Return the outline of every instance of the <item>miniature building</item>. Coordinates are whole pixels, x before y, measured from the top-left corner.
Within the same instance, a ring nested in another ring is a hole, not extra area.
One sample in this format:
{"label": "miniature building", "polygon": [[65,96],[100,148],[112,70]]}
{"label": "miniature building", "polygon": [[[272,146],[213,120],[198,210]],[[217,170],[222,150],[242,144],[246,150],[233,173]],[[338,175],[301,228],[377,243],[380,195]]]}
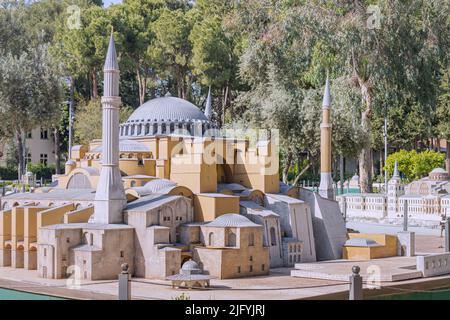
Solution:
{"label": "miniature building", "polygon": [[201,233],[200,238],[203,246],[195,246],[194,253],[194,260],[198,261],[201,267],[205,273],[221,279],[268,274],[270,266],[268,248],[264,246],[263,239],[263,227],[252,222],[244,216],[237,214],[226,214],[219,217],[213,221],[200,226]]}
{"label": "miniature building", "polygon": [[175,287],[179,288],[184,286],[190,289],[197,287],[201,287],[205,288],[210,286],[210,279],[215,278],[212,276],[202,274],[200,269],[197,263],[192,260],[188,260],[183,264],[179,274],[170,276],[165,279],[172,281],[172,287],[175,288]]}
{"label": "miniature building", "polygon": [[433,169],[427,177],[414,181],[405,186],[401,181],[396,164],[393,177],[388,182],[388,190],[387,194],[351,194],[341,195],[337,197],[342,211],[346,210],[347,217],[357,217],[379,219],[396,220],[398,221],[403,220],[406,202],[406,208],[409,220],[422,225],[437,225],[441,220],[442,215],[447,216],[450,214],[450,182],[448,174],[444,169],[440,168]]}
{"label": "miniature building", "polygon": [[369,260],[379,258],[392,257],[397,255],[398,249],[397,237],[392,235],[380,234],[369,234],[349,233],[349,240],[345,243],[343,251],[343,259],[354,260]]}
{"label": "miniature building", "polygon": [[[347,239],[345,225],[336,201],[279,183],[278,156],[272,141],[265,139],[252,146],[247,139],[224,137],[210,120],[212,105],[207,105],[206,115],[189,101],[169,96],[149,100],[133,112],[125,123],[119,125],[118,114],[120,105],[119,88],[119,72],[113,36],[111,36],[104,68],[104,82],[102,139],[94,140],[87,145],[74,146],[71,151],[72,158],[67,161],[65,174],[55,175],[52,187],[38,189],[31,193],[17,193],[0,198],[0,266],[35,269],[42,278],[62,278],[79,271],[82,279],[116,279],[123,263],[128,263],[132,274],[137,277],[165,279],[178,274],[183,263],[192,258],[206,275],[221,278],[229,278],[269,274],[269,267],[291,266],[299,262],[341,258],[342,246]],[[332,199],[332,187],[329,183],[324,190]],[[330,158],[329,147],[325,147],[327,164]],[[330,179],[330,172],[325,172],[324,179]],[[324,113],[328,122],[328,109]]]}

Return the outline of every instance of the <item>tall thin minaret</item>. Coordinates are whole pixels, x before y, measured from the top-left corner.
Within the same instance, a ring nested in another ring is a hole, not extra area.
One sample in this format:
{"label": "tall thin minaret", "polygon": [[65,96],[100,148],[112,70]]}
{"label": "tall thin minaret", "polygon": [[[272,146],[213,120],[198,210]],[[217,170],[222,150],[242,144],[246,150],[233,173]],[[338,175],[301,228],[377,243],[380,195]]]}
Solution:
{"label": "tall thin minaret", "polygon": [[102,104],[102,164],[100,176],[97,187],[94,205],[94,223],[111,224],[123,223],[123,216],[122,212],[126,204],[126,198],[119,168],[119,108],[121,104],[121,99],[119,96],[119,70],[116,53],[113,32],[111,34],[108,50],[104,66],[104,95],[101,100]]}
{"label": "tall thin minaret", "polygon": [[208,92],[208,94],[205,107],[205,111],[204,113],[206,117],[209,121],[211,121],[212,115],[212,100],[211,91],[211,87],[210,85]]}
{"label": "tall thin minaret", "polygon": [[321,156],[321,167],[319,193],[322,197],[330,199],[334,199],[334,194],[333,183],[331,173],[331,133],[332,127],[330,121],[330,111],[331,101],[329,79],[327,74],[322,107],[322,122],[320,126],[321,130],[321,144],[320,148]]}

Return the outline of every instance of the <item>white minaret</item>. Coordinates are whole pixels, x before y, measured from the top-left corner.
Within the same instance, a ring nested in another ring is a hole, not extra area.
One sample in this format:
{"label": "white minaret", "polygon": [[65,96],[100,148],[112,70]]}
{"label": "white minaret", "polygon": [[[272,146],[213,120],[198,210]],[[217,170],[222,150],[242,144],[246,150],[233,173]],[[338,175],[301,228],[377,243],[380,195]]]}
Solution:
{"label": "white minaret", "polygon": [[126,198],[119,168],[119,108],[121,104],[121,99],[119,96],[119,70],[116,53],[113,33],[111,34],[109,45],[104,67],[104,95],[102,99],[102,164],[100,176],[96,192],[94,205],[95,207],[93,223],[112,224],[123,223],[123,216],[122,211],[126,204]]}
{"label": "white minaret", "polygon": [[211,91],[211,87],[210,85],[207,98],[205,107],[205,111],[204,113],[206,117],[209,121],[211,121],[212,115],[212,102]]}
{"label": "white minaret", "polygon": [[331,131],[332,129],[330,121],[330,113],[331,99],[329,81],[328,74],[327,76],[324,94],[322,108],[322,122],[320,126],[321,130],[321,146],[320,144],[321,160],[320,166],[321,170],[320,177],[319,193],[322,197],[330,199],[334,199],[334,194],[333,183],[331,173]]}
{"label": "white minaret", "polygon": [[393,177],[388,181],[387,199],[388,205],[388,215],[394,217],[396,216],[397,212],[402,212],[402,208],[400,208],[400,202],[399,200],[400,196],[404,195],[404,187],[401,180],[398,170],[398,163],[399,162],[395,161]]}

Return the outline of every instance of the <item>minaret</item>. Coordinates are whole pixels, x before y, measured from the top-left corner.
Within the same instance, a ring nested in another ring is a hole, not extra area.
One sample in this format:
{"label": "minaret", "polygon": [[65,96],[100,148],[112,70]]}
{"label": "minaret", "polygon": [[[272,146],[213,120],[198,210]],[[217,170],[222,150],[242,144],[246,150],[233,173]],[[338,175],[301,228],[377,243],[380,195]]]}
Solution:
{"label": "minaret", "polygon": [[401,180],[398,170],[398,163],[399,162],[395,161],[393,177],[388,181],[387,199],[388,209],[388,215],[395,217],[397,213],[401,211],[399,207],[400,203],[399,202],[399,197],[405,194],[404,187]]}
{"label": "minaret", "polygon": [[126,198],[119,168],[119,108],[121,104],[121,99],[119,96],[119,70],[116,53],[113,33],[111,33],[108,50],[104,66],[104,95],[101,100],[102,104],[102,166],[95,197],[94,223],[111,224],[123,223],[123,216],[122,211],[126,204]]}
{"label": "minaret", "polygon": [[322,122],[320,126],[321,130],[321,144],[320,148],[321,156],[321,167],[320,180],[319,193],[322,197],[330,199],[334,199],[334,195],[333,184],[331,173],[331,131],[332,129],[330,121],[330,111],[331,101],[329,81],[328,74],[327,76],[324,94],[322,108]]}
{"label": "minaret", "polygon": [[204,113],[206,117],[209,121],[211,121],[212,115],[212,102],[211,91],[211,87],[210,85],[208,92],[208,94],[205,107],[205,111]]}

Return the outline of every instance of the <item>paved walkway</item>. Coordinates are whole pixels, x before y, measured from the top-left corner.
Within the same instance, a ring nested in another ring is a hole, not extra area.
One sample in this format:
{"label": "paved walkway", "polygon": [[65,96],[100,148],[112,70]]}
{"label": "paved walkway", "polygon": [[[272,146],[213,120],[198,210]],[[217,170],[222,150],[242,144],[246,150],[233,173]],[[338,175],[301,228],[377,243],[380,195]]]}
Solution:
{"label": "paved walkway", "polygon": [[[202,290],[190,290],[172,289],[169,281],[141,279],[133,279],[132,286],[132,294],[134,299],[160,299],[171,300],[185,292],[191,299],[213,300],[217,299],[234,300],[276,299],[286,300],[293,299],[303,299],[318,296],[339,297],[344,299],[349,285],[344,281],[291,277],[289,268],[272,269],[270,275],[248,278],[221,280],[211,280],[211,288]],[[117,299],[117,281],[81,281],[79,289],[68,289],[66,279],[42,279],[37,276],[37,271],[31,271],[22,269],[0,268],[0,287],[22,290],[37,293],[66,297],[76,299]],[[443,238],[431,235],[417,235],[416,242],[416,252],[443,252]],[[360,263],[379,264],[386,268],[396,265],[395,259],[405,266],[414,265],[414,258],[396,257],[383,261],[379,259]],[[311,264],[312,268],[325,263],[338,265],[344,275],[351,270],[352,262],[339,260],[335,261]],[[385,283],[389,286],[397,286],[401,285],[431,283],[433,279],[420,279]],[[450,277],[442,277],[448,285]],[[405,268],[406,272],[412,271]]]}

